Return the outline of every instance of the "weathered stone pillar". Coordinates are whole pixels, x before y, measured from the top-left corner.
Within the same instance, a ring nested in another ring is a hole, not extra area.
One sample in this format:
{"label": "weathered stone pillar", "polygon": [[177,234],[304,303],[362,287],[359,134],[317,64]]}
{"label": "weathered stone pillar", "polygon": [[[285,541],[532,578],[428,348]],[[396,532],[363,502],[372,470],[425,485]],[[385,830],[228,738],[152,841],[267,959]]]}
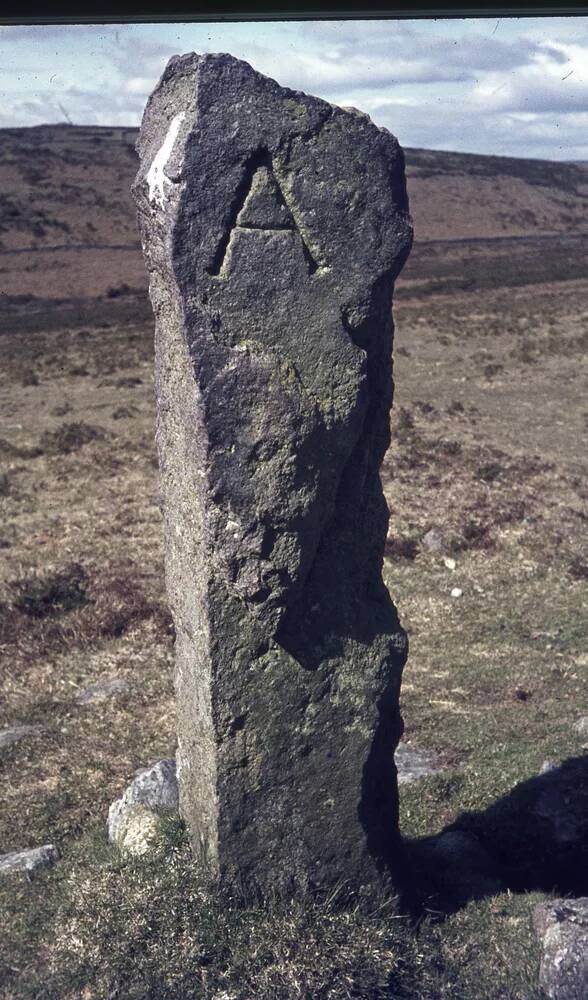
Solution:
{"label": "weathered stone pillar", "polygon": [[239,875],[266,890],[330,886],[344,878],[354,887],[380,885],[397,848],[397,796],[393,756],[401,726],[397,701],[407,642],[380,574],[388,517],[378,469],[389,442],[393,282],[409,252],[411,238],[402,153],[395,138],[363,115],[284,88],[230,55],[189,55],[171,59],[147,106],[139,140],[141,167],[134,187],[156,321],[157,431],[165,512],[167,585],[176,628],[180,802],[196,850],[224,876]]}

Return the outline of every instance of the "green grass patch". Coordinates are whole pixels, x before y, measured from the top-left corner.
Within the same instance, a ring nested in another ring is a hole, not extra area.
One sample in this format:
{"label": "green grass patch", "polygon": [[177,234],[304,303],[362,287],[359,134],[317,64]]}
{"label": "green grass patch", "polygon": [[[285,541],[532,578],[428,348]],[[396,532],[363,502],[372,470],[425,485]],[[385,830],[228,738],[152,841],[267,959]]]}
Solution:
{"label": "green grass patch", "polygon": [[427,916],[415,931],[394,902],[371,913],[361,906],[340,905],[336,894],[320,902],[309,897],[263,903],[245,898],[239,890],[220,892],[193,862],[180,826],[169,822],[164,844],[139,860],[122,855],[107,845],[102,829],[87,833],[54,869],[30,881],[17,877],[10,886],[0,885],[0,897],[9,917],[1,945],[6,954],[8,995],[25,1000],[123,997],[127,1000],[250,1000],[427,1000],[499,1000],[531,1000],[536,997],[537,953],[529,917],[535,897],[502,896],[470,905],[440,925]]}

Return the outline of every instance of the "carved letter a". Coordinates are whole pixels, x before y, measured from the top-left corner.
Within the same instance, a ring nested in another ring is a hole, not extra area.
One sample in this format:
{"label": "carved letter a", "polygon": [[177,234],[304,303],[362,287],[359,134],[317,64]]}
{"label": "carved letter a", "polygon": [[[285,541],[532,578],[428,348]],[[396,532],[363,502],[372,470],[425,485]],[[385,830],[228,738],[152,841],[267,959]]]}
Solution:
{"label": "carved letter a", "polygon": [[214,276],[218,275],[222,269],[231,237],[235,229],[263,230],[268,231],[293,230],[298,232],[310,274],[314,273],[318,267],[296,223],[273,169],[271,155],[265,150],[261,150],[252,156],[247,164],[243,178],[236,192],[226,233],[220,243],[209,273]]}

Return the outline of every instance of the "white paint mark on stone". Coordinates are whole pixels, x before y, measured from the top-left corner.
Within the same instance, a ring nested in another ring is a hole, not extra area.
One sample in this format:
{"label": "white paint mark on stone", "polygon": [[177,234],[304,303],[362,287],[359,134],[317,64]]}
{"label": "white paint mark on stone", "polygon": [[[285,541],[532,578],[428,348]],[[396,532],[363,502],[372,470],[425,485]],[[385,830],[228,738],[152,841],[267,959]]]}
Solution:
{"label": "white paint mark on stone", "polygon": [[165,172],[165,168],[170,158],[182,123],[185,118],[185,112],[180,112],[172,119],[164,142],[154,158],[146,177],[149,188],[149,201],[163,207],[166,200],[165,183],[172,184]]}

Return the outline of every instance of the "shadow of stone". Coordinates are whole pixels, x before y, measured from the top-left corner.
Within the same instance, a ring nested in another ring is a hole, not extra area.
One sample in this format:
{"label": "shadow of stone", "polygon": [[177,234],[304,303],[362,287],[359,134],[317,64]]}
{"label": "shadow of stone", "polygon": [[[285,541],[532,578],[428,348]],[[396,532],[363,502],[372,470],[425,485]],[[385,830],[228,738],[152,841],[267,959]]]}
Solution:
{"label": "shadow of stone", "polygon": [[404,842],[405,876],[400,889],[402,907],[416,923],[426,914],[440,918],[461,908],[472,900],[481,899],[507,889],[515,892],[542,891],[568,896],[588,895],[588,757],[569,759],[518,785],[484,811],[462,813],[457,820],[438,835]]}

